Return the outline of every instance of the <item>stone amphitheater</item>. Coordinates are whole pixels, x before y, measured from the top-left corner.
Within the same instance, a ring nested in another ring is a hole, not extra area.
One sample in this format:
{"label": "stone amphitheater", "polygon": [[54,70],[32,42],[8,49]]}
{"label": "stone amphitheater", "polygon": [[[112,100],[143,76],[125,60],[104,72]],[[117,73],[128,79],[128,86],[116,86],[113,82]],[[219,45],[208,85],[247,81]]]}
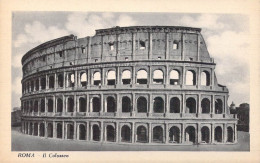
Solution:
{"label": "stone amphitheater", "polygon": [[131,144],[156,144],[177,145],[208,144],[237,144],[237,118],[229,113],[228,100],[228,89],[218,83],[215,73],[216,62],[210,56],[200,28],[173,26],[144,26],[116,27],[96,30],[95,35],[82,38],[70,35],[46,42],[28,51],[22,58],[23,71],[21,103],[22,107],[22,132],[29,135],[55,139],[62,139],[106,143]]}

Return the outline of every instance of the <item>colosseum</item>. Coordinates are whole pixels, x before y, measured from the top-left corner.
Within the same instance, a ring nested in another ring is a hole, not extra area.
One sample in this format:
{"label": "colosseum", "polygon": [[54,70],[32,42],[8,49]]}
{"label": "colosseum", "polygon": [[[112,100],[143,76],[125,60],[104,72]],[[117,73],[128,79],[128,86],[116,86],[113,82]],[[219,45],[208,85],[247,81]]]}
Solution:
{"label": "colosseum", "polygon": [[209,144],[237,144],[237,118],[229,112],[228,103],[228,88],[218,83],[215,73],[216,62],[210,56],[205,42],[201,34],[201,29],[197,28],[174,26],[144,26],[116,27],[96,30],[95,35],[82,38],[70,35],[46,42],[28,51],[22,58],[23,71],[21,104],[22,108],[22,133],[30,135],[46,138],[108,143],[129,144],[153,144],[176,145]]}

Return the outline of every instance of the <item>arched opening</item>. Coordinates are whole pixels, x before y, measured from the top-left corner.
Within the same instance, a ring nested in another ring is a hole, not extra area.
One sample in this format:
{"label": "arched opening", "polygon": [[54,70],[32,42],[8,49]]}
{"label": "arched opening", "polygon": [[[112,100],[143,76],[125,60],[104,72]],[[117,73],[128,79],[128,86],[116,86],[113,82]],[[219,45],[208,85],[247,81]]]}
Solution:
{"label": "arched opening", "polygon": [[38,102],[37,99],[34,103],[34,112],[38,112]]}
{"label": "arched opening", "polygon": [[36,79],[36,91],[40,90],[39,89],[39,79]]}
{"label": "arched opening", "polygon": [[53,124],[52,123],[48,123],[47,128],[47,136],[49,137],[53,137]]}
{"label": "arched opening", "polygon": [[49,76],[49,88],[54,88],[55,83],[54,76]]}
{"label": "arched opening", "polygon": [[131,82],[131,72],[128,70],[124,70],[122,73],[122,81],[123,85],[130,84]]}
{"label": "arched opening", "polygon": [[205,71],[204,71],[202,72],[201,73],[201,85],[205,86],[209,86],[210,84],[210,76],[209,72]]}
{"label": "arched opening", "polygon": [[93,110],[91,111],[95,112],[99,112],[101,108],[100,98],[96,97],[95,96],[92,100],[92,106]]}
{"label": "arched opening", "polygon": [[61,123],[57,123],[57,138],[62,138],[62,131],[63,133],[62,129],[63,131],[62,124]]}
{"label": "arched opening", "polygon": [[96,85],[101,85],[101,73],[99,72],[95,72],[93,76],[93,84]]}
{"label": "arched opening", "polygon": [[233,131],[232,127],[228,127],[227,130],[227,142],[233,142],[234,140],[234,139],[233,136],[234,138]]}
{"label": "arched opening", "polygon": [[172,70],[170,73],[170,85],[179,85],[180,83],[180,79],[179,72],[176,70]]}
{"label": "arched opening", "polygon": [[147,136],[147,131],[146,127],[142,126],[139,126],[137,129],[137,141],[140,142],[146,143],[148,141]]}
{"label": "arched opening", "polygon": [[215,128],[215,135],[214,133],[215,137],[215,141],[218,142],[222,142],[222,128],[219,126]]}
{"label": "arched opening", "polygon": [[185,131],[185,138],[186,142],[190,142],[195,143],[196,135],[195,136],[196,132],[195,134],[195,128],[192,126],[190,126],[186,128]]}
{"label": "arched opening", "polygon": [[114,97],[109,96],[108,98],[107,96],[106,102],[107,108],[107,112],[115,112],[116,110],[116,102]]}
{"label": "arched opening", "polygon": [[116,75],[115,71],[111,70],[109,72],[108,70],[107,77],[107,85],[115,85],[116,83]]}
{"label": "arched opening", "polygon": [[131,142],[131,132],[130,127],[129,127],[126,125],[124,125],[121,130],[121,141],[124,142]]}
{"label": "arched opening", "polygon": [[34,123],[34,136],[38,136],[38,123]]}
{"label": "arched opening", "polygon": [[158,142],[162,143],[163,141],[163,128],[161,126],[157,126],[153,128],[153,142]]}
{"label": "arched opening", "polygon": [[32,113],[33,109],[33,101],[30,101],[30,113]]}
{"label": "arched opening", "polygon": [[69,73],[68,76],[68,87],[74,87],[75,83],[75,77],[74,73]]}
{"label": "arched opening", "polygon": [[178,127],[174,126],[170,128],[169,135],[169,141],[175,143],[180,143],[180,129]]}
{"label": "arched opening", "polygon": [[139,70],[137,73],[137,84],[147,84],[147,72],[144,70]]}
{"label": "arched opening", "polygon": [[41,101],[41,112],[45,112],[45,100],[43,98]]}
{"label": "arched opening", "polygon": [[42,78],[41,79],[41,88],[42,90],[46,89],[46,78],[44,77]]}
{"label": "arched opening", "polygon": [[164,100],[160,97],[156,97],[155,99],[154,97],[153,108],[154,113],[163,113],[164,111]]}
{"label": "arched opening", "polygon": [[82,72],[81,74],[80,72],[80,82],[82,87],[86,86],[87,84],[87,76],[86,72]]}
{"label": "arched opening", "polygon": [[79,140],[86,140],[86,129],[85,125],[81,124],[79,126]]}
{"label": "arched opening", "polygon": [[186,113],[196,113],[196,100],[193,98],[191,97],[187,99],[186,102]]}
{"label": "arched opening", "polygon": [[137,111],[140,113],[146,113],[147,111],[147,101],[145,97],[139,97],[137,100]]}
{"label": "arched opening", "polygon": [[67,124],[67,139],[73,139],[74,135],[74,125],[72,124]]}
{"label": "arched opening", "polygon": [[115,130],[113,126],[112,125],[108,125],[106,128],[107,133],[106,137],[107,135],[107,141],[114,142],[115,142],[116,135],[115,134]]}
{"label": "arched opening", "polygon": [[178,97],[173,97],[172,99],[171,97],[170,104],[170,113],[180,113],[180,101]]}
{"label": "arched opening", "polygon": [[223,112],[223,103],[221,99],[217,99],[215,102],[215,114],[222,114]]}
{"label": "arched opening", "polygon": [[63,103],[62,99],[58,98],[57,101],[57,112],[62,112],[63,108]]}
{"label": "arched opening", "polygon": [[31,91],[34,91],[34,81],[31,81]]}
{"label": "arched opening", "polygon": [[82,97],[80,97],[79,100],[79,112],[86,112],[86,99]]}
{"label": "arched opening", "polygon": [[156,84],[163,84],[164,80],[163,79],[163,71],[161,70],[155,70],[153,73],[153,83]]}
{"label": "arched opening", "polygon": [[58,77],[58,87],[63,87],[64,79],[63,74],[59,74]]}
{"label": "arched opening", "polygon": [[67,112],[74,112],[74,99],[72,98],[68,98],[67,105]]}
{"label": "arched opening", "polygon": [[98,125],[93,125],[92,132],[93,136],[92,140],[93,138],[93,141],[100,141],[100,130]]}
{"label": "arched opening", "polygon": [[205,126],[201,128],[201,141],[204,143],[209,143],[210,139],[210,132],[208,127],[206,126]]}
{"label": "arched opening", "polygon": [[130,112],[132,110],[131,101],[129,97],[125,96],[122,98],[122,112]]}
{"label": "arched opening", "polygon": [[189,71],[186,71],[186,85],[196,85],[196,75],[195,71],[191,70],[187,70]]}
{"label": "arched opening", "polygon": [[40,134],[39,132],[40,137],[44,137],[45,135],[45,127],[44,123],[41,123],[40,126]]}
{"label": "arched opening", "polygon": [[202,113],[206,114],[210,113],[210,103],[209,99],[205,98],[201,101],[201,103]]}
{"label": "arched opening", "polygon": [[48,99],[48,112],[53,112],[53,100],[52,99]]}

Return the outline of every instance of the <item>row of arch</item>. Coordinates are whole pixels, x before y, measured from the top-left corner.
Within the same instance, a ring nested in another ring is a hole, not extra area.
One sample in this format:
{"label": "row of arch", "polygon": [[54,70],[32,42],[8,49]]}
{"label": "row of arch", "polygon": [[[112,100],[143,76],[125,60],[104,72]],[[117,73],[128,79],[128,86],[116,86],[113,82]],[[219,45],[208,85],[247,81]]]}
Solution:
{"label": "row of arch", "polygon": [[[46,77],[42,77],[42,78],[31,81],[25,82],[23,85],[23,92],[28,92],[37,91],[41,89],[43,90],[46,89],[47,84],[49,89],[55,88],[55,76],[51,74],[48,78],[48,82],[46,81]],[[64,84],[68,87],[73,87],[78,84],[75,84],[75,74],[76,73],[72,72],[67,73],[67,77],[66,84],[64,81],[64,74],[57,74],[57,87],[64,87]],[[169,74],[169,85],[181,85],[180,71],[176,69],[172,69]],[[147,70],[141,69],[137,71],[135,84],[148,84],[148,75]],[[165,81],[164,73],[161,69],[157,69],[153,71],[153,78],[151,83],[156,84],[163,84]],[[117,78],[115,70],[107,70],[106,76],[105,85],[115,85],[117,82],[116,78]],[[193,70],[187,70],[186,72],[185,85],[196,85],[196,72]],[[130,70],[127,69],[122,71],[121,78],[121,82],[123,85],[132,84],[132,75]],[[210,86],[210,73],[204,69],[201,73],[200,84],[204,86]],[[102,76],[100,71],[94,71],[92,77],[92,85],[101,85],[102,81]],[[79,82],[78,86],[83,86],[81,87],[87,86],[88,82],[87,79],[88,79],[86,71],[79,73]]]}
{"label": "row of arch", "polygon": [[[32,101],[24,102],[23,112],[45,112],[45,100],[41,99],[39,104],[38,100]],[[163,97],[155,97],[153,100],[153,104],[152,108],[154,113],[165,113],[165,103]],[[115,96],[108,96],[105,101],[105,112],[114,112],[118,111],[117,102]],[[145,113],[149,111],[148,106],[148,102],[147,97],[141,96],[137,98],[136,105],[137,112],[141,113]],[[169,112],[172,113],[182,113],[181,106],[181,100],[177,97],[173,97],[170,99]],[[185,113],[197,113],[197,104],[195,98],[191,97],[186,99],[186,104]],[[131,99],[127,96],[123,96],[122,99],[121,108],[120,108],[122,112],[133,112],[133,105]],[[102,103],[100,97],[93,97],[90,102],[91,112],[100,112]],[[207,114],[211,113],[211,101],[207,98],[203,98],[201,101],[201,113]],[[78,100],[78,112],[87,112],[87,99],[81,96]],[[215,114],[223,114],[223,101],[220,99],[215,99]],[[67,100],[66,112],[74,112],[75,108],[75,102],[73,97],[69,97]],[[63,112],[64,103],[62,98],[56,98],[56,112]],[[49,98],[51,99],[47,99],[47,112],[55,112],[55,107],[53,99]]]}
{"label": "row of arch", "polygon": [[[25,123],[24,130],[25,134],[33,135],[43,137],[45,136],[51,138],[55,137],[58,138],[64,138],[63,135],[64,129],[62,123],[56,123],[56,130],[54,132],[53,123],[47,123],[46,130],[45,129],[45,123],[40,123],[34,122],[36,123]],[[91,141],[101,141],[101,134],[103,134],[99,125],[95,124],[91,126],[91,131],[87,131],[87,128],[85,124],[78,124],[77,135],[73,135],[77,132],[74,132],[75,129],[73,124],[66,124],[66,128],[65,139],[74,139],[83,140],[87,140],[87,136],[88,132],[91,132]],[[168,143],[180,143],[184,140],[184,142],[197,143],[198,135],[196,129],[192,126],[186,126],[183,136],[181,130],[178,126],[173,126],[168,130],[167,135],[168,139]],[[136,129],[134,134],[132,134],[131,126],[127,125],[123,125],[120,130],[121,130],[120,135],[120,142],[127,142],[131,143],[133,141],[132,136],[135,136],[135,142],[148,143],[149,141],[149,133],[148,129],[146,125],[139,125]],[[221,126],[216,126],[214,129],[214,140],[213,140],[211,132],[208,126],[203,126],[200,130],[200,139],[201,143],[209,143],[213,142],[220,143],[224,142],[224,137],[223,130]],[[165,143],[166,139],[165,138],[165,132],[163,126],[154,126],[152,129],[152,142],[157,143]],[[105,130],[105,141],[116,142],[117,133],[114,125],[106,125]],[[226,139],[227,142],[233,143],[235,138],[234,135],[234,129],[229,125],[226,129],[227,134]],[[53,133],[56,132],[56,135]],[[184,139],[182,140],[182,136]]]}

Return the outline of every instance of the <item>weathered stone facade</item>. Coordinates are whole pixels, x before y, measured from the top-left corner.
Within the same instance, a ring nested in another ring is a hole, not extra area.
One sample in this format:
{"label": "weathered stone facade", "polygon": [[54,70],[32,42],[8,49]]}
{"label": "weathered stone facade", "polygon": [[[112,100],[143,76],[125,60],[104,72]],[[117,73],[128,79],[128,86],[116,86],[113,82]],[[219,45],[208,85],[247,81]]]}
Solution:
{"label": "weathered stone facade", "polygon": [[75,139],[89,141],[123,143],[166,144],[200,144],[237,143],[237,118],[230,114],[227,103],[228,97],[228,89],[224,86],[218,84],[214,71],[216,65],[209,55],[205,42],[198,28],[167,26],[136,26],[134,27],[119,27],[97,30],[95,36],[77,39],[74,35],[67,36],[44,43],[26,53],[22,58],[23,70],[22,88],[23,94],[21,99],[22,107],[22,131],[26,134],[44,137],[66,139]]}

